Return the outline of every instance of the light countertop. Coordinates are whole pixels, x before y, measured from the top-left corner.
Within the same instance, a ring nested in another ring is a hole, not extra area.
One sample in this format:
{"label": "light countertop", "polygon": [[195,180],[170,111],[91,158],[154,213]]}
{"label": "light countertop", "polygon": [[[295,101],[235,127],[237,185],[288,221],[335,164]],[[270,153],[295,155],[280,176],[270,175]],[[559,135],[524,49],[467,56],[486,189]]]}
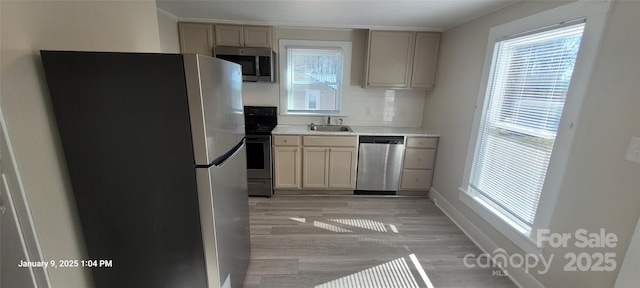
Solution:
{"label": "light countertop", "polygon": [[271,133],[275,135],[282,134],[307,135],[384,135],[412,136],[431,137],[439,137],[439,135],[423,129],[422,128],[402,127],[388,127],[366,126],[353,126],[349,125],[353,131],[345,132],[317,131],[309,131],[308,126],[306,125],[278,125]]}

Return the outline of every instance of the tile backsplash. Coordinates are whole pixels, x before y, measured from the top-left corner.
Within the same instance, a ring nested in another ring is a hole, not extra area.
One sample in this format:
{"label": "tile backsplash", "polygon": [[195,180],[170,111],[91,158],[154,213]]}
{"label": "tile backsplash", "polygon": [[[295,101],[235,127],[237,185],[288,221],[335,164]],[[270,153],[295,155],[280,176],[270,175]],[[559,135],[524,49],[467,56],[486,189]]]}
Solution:
{"label": "tile backsplash", "polygon": [[[338,118],[344,119],[344,124],[358,126],[416,127],[421,127],[426,92],[419,90],[396,90],[374,89],[364,89],[358,86],[346,86],[343,91],[342,112],[340,116],[332,116],[333,124],[337,124]],[[244,105],[265,106],[280,106],[279,93],[279,84],[251,83],[244,82],[243,87],[243,99]],[[326,117],[312,116],[282,115],[278,117],[278,124],[308,124],[312,122],[323,125],[326,121]]]}

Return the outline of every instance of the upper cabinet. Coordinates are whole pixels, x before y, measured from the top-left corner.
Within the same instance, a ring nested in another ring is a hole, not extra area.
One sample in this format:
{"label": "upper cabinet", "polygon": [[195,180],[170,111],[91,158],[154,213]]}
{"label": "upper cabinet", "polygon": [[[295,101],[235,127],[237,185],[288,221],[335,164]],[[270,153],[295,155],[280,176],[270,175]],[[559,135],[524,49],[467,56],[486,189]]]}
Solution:
{"label": "upper cabinet", "polygon": [[250,47],[261,47],[272,48],[272,28],[268,26],[250,26],[228,25],[215,25],[215,34],[216,46]]}
{"label": "upper cabinet", "polygon": [[180,44],[181,53],[196,53],[198,54],[212,56],[212,49],[213,45],[212,36],[212,25],[207,23],[191,23],[182,22],[178,23]]}
{"label": "upper cabinet", "polygon": [[416,35],[412,72],[410,87],[418,89],[434,89],[436,70],[439,51],[440,37],[441,33],[431,32],[418,32]]}
{"label": "upper cabinet", "polygon": [[365,75],[364,88],[371,87],[405,89],[433,89],[434,85],[440,39],[440,33],[434,32],[390,31],[379,31],[371,30],[369,33],[365,64]]}
{"label": "upper cabinet", "polygon": [[268,26],[252,26],[230,25],[220,25],[208,23],[179,22],[178,27],[180,43],[180,48],[182,53],[194,53],[211,56],[213,53],[212,49],[216,46],[251,47],[261,47],[272,48],[272,27]]}
{"label": "upper cabinet", "polygon": [[385,31],[370,31],[369,38],[368,49],[365,74],[367,78],[366,86],[371,87],[383,87],[404,88],[408,87],[410,78],[413,55],[413,51],[415,44],[415,32]]}

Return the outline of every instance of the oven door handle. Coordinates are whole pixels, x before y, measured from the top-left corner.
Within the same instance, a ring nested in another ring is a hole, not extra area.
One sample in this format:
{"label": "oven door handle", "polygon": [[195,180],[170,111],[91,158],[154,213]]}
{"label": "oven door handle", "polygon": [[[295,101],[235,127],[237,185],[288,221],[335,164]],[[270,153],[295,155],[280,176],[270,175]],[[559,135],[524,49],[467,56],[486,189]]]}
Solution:
{"label": "oven door handle", "polygon": [[270,140],[268,136],[264,137],[257,137],[253,136],[251,137],[247,137],[245,138],[248,143],[258,143]]}

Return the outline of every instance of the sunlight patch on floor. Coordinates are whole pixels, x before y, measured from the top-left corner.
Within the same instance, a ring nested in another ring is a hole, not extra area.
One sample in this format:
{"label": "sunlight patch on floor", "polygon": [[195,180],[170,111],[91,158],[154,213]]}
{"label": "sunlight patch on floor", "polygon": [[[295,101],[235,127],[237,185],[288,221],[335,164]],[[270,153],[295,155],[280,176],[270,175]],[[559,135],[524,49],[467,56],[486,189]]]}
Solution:
{"label": "sunlight patch on floor", "polygon": [[306,223],[306,219],[305,218],[297,217],[289,217],[290,220],[296,221],[302,223]]}
{"label": "sunlight patch on floor", "polygon": [[330,219],[328,220],[346,225],[347,225],[370,230],[380,232],[387,232],[384,223],[376,221],[365,219]]}
{"label": "sunlight patch on floor", "polygon": [[422,266],[419,262],[419,261],[415,255],[416,254],[411,254],[409,257],[413,263],[422,279],[424,281],[428,288],[434,288],[434,286],[424,270]]}
{"label": "sunlight patch on floor", "polygon": [[333,225],[326,223],[318,221],[314,221],[313,224],[315,227],[323,229],[334,232],[341,233],[353,233],[353,231],[346,229]]}
{"label": "sunlight patch on floor", "polygon": [[394,242],[384,239],[375,238],[364,236],[359,236],[357,239],[362,242],[370,242],[378,244],[382,244],[389,247],[397,247],[397,246]]}
{"label": "sunlight patch on floor", "polygon": [[358,287],[367,288],[420,288],[408,265],[404,257],[402,257],[388,262],[326,283],[314,287],[317,288],[354,288]]}

